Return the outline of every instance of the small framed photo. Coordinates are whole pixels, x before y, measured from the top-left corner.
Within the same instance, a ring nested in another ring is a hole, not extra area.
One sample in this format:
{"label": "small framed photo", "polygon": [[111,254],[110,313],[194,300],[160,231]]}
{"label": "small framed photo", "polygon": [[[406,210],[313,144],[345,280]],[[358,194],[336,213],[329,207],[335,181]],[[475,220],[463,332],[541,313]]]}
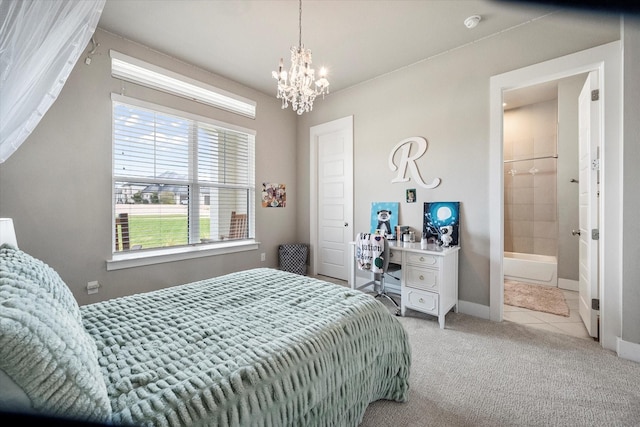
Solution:
{"label": "small framed photo", "polygon": [[406,202],[409,203],[415,203],[416,201],[416,189],[407,189],[406,192]]}

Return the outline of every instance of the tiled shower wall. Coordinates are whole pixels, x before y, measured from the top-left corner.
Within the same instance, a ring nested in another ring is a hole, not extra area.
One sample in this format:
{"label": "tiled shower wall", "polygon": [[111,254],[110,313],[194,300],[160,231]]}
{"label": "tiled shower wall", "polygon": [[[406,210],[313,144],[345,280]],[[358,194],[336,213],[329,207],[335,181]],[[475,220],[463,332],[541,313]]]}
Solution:
{"label": "tiled shower wall", "polygon": [[557,155],[557,100],[552,100],[505,111],[504,116],[504,160],[535,159],[504,163],[504,213],[505,223],[504,228],[504,251],[557,256],[558,248],[558,226],[556,181],[557,177],[557,159],[552,158],[542,159],[537,158]]}

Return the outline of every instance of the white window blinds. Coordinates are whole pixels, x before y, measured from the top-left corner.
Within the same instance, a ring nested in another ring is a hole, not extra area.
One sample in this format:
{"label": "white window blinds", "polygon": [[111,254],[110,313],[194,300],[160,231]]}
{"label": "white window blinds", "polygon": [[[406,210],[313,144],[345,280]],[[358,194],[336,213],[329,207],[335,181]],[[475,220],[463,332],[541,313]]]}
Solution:
{"label": "white window blinds", "polygon": [[117,78],[169,93],[212,106],[254,119],[256,115],[256,102],[251,100],[198,81],[138,59],[110,50],[110,55],[112,59],[112,75]]}
{"label": "white window blinds", "polygon": [[254,238],[255,162],[255,137],[253,131],[224,124],[205,118],[113,94],[114,252],[188,245]]}

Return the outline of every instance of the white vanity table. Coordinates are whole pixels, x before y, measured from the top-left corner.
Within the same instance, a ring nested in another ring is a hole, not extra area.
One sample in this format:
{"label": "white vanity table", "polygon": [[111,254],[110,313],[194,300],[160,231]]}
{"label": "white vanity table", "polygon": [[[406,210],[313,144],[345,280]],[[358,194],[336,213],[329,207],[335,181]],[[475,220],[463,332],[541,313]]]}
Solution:
{"label": "white vanity table", "polygon": [[[419,243],[389,241],[390,251],[390,263],[401,264],[401,313],[404,317],[407,308],[437,316],[440,328],[445,328],[445,315],[453,308],[456,313],[458,309],[458,258],[459,246],[445,248],[435,245],[428,245],[424,250]],[[349,284],[352,289],[356,288],[355,242],[350,242],[351,262]]]}

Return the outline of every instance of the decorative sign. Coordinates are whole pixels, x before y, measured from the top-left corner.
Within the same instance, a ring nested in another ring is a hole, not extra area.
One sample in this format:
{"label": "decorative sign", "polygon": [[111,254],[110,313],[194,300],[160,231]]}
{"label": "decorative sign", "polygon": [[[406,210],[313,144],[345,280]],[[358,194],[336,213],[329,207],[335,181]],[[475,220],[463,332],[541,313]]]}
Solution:
{"label": "decorative sign", "polygon": [[[393,171],[398,171],[397,176],[391,181],[392,183],[401,182],[407,182],[410,178],[405,176],[408,168],[413,178],[420,186],[428,189],[432,189],[438,186],[441,182],[441,178],[435,178],[430,184],[426,184],[423,180],[419,172],[415,161],[424,155],[427,149],[428,144],[425,138],[416,136],[405,139],[399,142],[391,151],[388,162],[389,168]],[[400,149],[399,162],[397,166],[394,161],[395,154]],[[416,147],[414,154],[410,156],[411,148],[414,144]]]}

